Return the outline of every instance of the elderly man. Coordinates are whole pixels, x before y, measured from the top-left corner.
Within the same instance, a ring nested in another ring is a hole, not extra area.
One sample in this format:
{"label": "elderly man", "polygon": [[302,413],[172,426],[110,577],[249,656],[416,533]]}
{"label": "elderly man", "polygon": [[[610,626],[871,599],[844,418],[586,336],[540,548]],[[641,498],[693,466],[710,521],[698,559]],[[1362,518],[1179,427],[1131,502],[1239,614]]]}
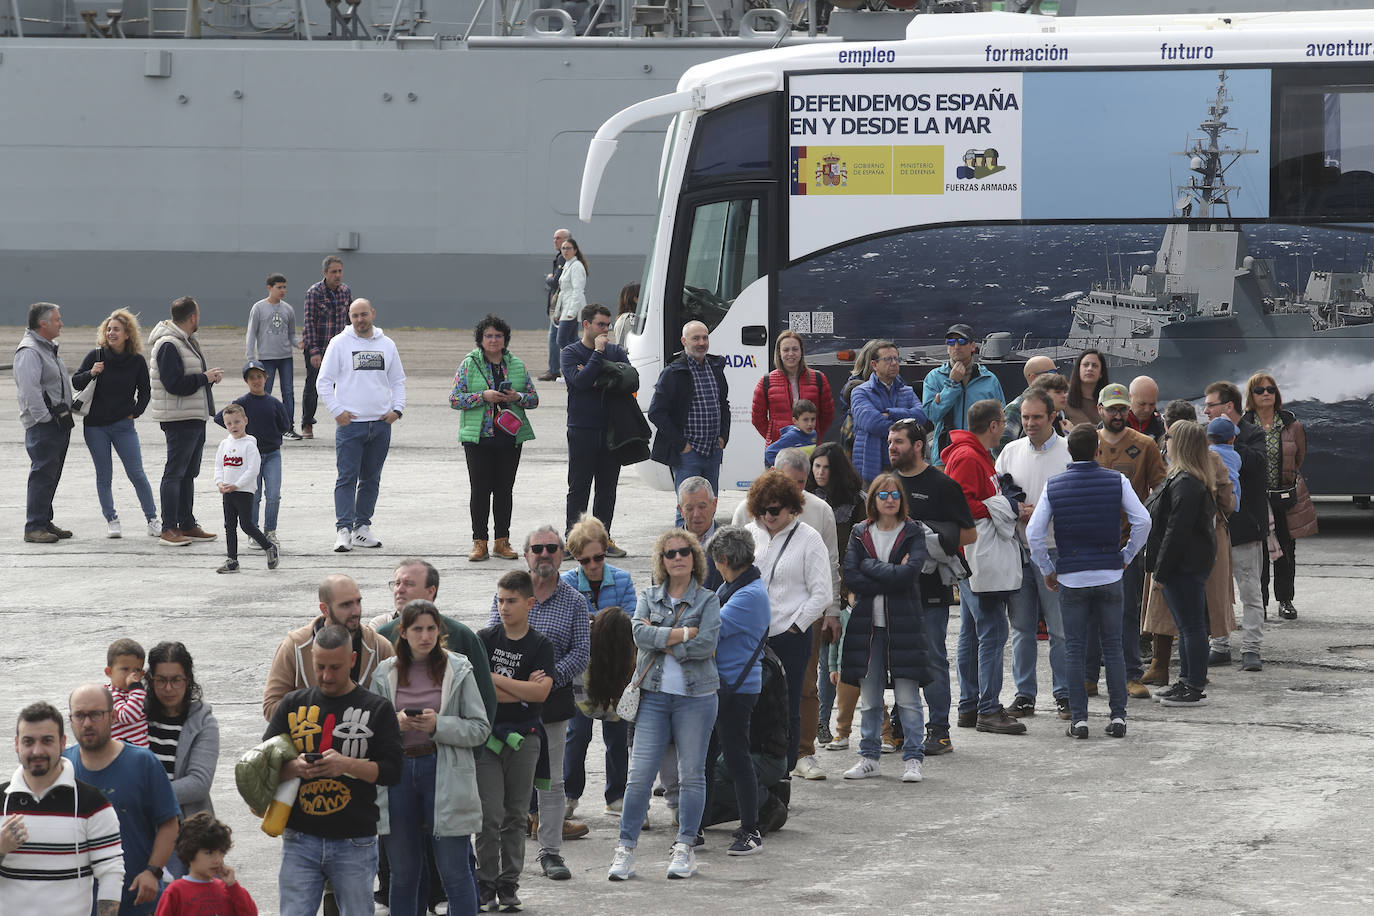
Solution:
{"label": "elderly man", "polygon": [[95,786],[117,811],[123,856],[124,888],[119,910],[120,916],[148,916],[153,913],[162,888],[161,877],[177,838],[180,809],[163,764],[147,749],[112,739],[113,699],[107,687],[89,683],[76,689],[69,698],[70,719],[78,746],[66,749],[63,756],[72,763],[75,779]]}
{"label": "elderly man", "polygon": [[37,702],[23,708],[17,718],[15,746],[20,765],[12,780],[0,786],[8,814],[0,823],[0,913],[85,913],[90,907],[94,886],[95,916],[114,916],[118,913],[124,876],[119,820],[114,808],[96,786],[76,779],[74,765],[62,756],[65,740],[62,716],[50,703]]}
{"label": "elderly man", "polygon": [[[580,591],[560,579],[559,570],[564,553],[563,538],[554,526],[544,524],[525,538],[524,554],[533,583],[534,603],[529,613],[529,626],[553,642],[555,657],[554,684],[543,703],[542,716],[548,743],[550,789],[537,789],[539,859],[543,875],[554,880],[568,880],[572,875],[561,855],[562,841],[587,835],[587,825],[567,820],[563,776],[563,759],[568,727],[576,709],[572,686],[586,668],[590,657],[589,604]],[[501,625],[497,596],[493,597],[488,627]]]}
{"label": "elderly man", "polygon": [[28,327],[14,355],[13,368],[21,422],[25,430],[25,447],[31,462],[28,480],[24,541],[32,543],[53,543],[72,536],[72,532],[53,525],[53,500],[63,469],[73,423],[69,410],[73,397],[68,369],[58,353],[57,339],[63,326],[59,306],[41,301],[30,306],[28,313]]}
{"label": "elderly man", "polygon": [[[714,516],[718,506],[718,498],[711,483],[703,477],[694,476],[683,479],[678,485],[677,512],[681,519],[680,525],[695,535],[703,546],[720,526],[727,524],[726,519],[718,519]],[[702,586],[714,590],[724,583],[712,558],[707,554],[707,577]]]}
{"label": "elderly man", "polygon": [[1126,419],[1130,428],[1149,436],[1159,444],[1166,431],[1163,420],[1157,411],[1158,393],[1158,385],[1151,377],[1138,375],[1129,385],[1130,412]]}
{"label": "elderly man", "polygon": [[538,381],[556,381],[560,375],[560,349],[557,342],[559,329],[558,312],[556,304],[560,278],[565,262],[561,249],[564,242],[571,237],[570,230],[561,228],[554,232],[553,241],[555,251],[550,272],[546,276],[545,282],[546,292],[546,311],[550,322],[548,333],[549,364],[547,372],[539,377]]}
{"label": "elderly man", "polygon": [[[651,451],[652,459],[669,467],[676,486],[691,476],[707,478],[713,490],[718,489],[722,454],[729,440],[730,412],[723,358],[709,355],[709,334],[706,325],[699,321],[690,321],[683,326],[681,340],[684,349],[681,355],[666,365],[658,379],[647,417],[657,429]],[[680,511],[675,518],[675,526],[681,527],[683,520]]]}
{"label": "elderly man", "polygon": [[1056,372],[1056,366],[1049,357],[1037,355],[1029,358],[1023,366],[1023,373],[1027,386],[1026,390],[1006,404],[1004,411],[1006,425],[1000,442],[993,452],[995,459],[1009,443],[1020,438],[1024,435],[1020,411],[1020,406],[1026,393],[1037,378],[1043,375]]}

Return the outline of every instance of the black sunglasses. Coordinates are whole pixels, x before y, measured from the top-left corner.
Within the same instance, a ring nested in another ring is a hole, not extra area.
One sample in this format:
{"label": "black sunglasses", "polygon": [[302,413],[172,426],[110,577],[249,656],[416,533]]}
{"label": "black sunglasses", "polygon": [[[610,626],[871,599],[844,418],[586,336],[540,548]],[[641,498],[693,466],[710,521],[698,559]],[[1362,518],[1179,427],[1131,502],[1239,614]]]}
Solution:
{"label": "black sunglasses", "polygon": [[772,516],[780,515],[784,511],[782,506],[778,505],[764,507],[762,511],[765,515]]}
{"label": "black sunglasses", "polygon": [[964,337],[948,337],[945,342],[947,346],[962,346],[970,344],[972,342],[970,338]]}
{"label": "black sunglasses", "polygon": [[1267,386],[1257,386],[1251,389],[1254,395],[1267,394],[1278,395],[1278,390],[1276,386],[1269,385]]}
{"label": "black sunglasses", "polygon": [[579,563],[585,566],[595,562],[596,563],[604,562],[606,555],[605,553],[600,553],[588,557],[578,558]]}
{"label": "black sunglasses", "polygon": [[665,549],[662,554],[665,559],[683,558],[690,557],[694,551],[689,547],[681,547],[679,548]]}
{"label": "black sunglasses", "polygon": [[556,554],[561,550],[560,546],[556,542],[551,544],[531,544],[529,550],[536,555],[543,553]]}

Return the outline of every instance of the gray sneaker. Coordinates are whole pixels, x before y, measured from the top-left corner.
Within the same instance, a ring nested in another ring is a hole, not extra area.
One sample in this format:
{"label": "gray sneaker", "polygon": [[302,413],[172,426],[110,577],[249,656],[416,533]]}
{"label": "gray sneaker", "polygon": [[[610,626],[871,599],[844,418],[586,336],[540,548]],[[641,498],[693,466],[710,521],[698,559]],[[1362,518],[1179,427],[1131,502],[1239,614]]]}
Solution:
{"label": "gray sneaker", "polygon": [[1261,671],[1263,667],[1260,655],[1256,652],[1244,652],[1242,656],[1241,670],[1248,672],[1256,672]]}

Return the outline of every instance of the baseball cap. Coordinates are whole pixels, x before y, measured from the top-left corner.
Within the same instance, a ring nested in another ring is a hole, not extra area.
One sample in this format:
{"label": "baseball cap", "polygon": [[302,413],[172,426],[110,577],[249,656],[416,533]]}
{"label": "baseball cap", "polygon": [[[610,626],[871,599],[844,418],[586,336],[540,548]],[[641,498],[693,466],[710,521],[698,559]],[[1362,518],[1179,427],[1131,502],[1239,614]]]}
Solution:
{"label": "baseball cap", "polygon": [[1103,388],[1098,397],[1099,406],[1106,407],[1123,405],[1129,407],[1131,403],[1127,387],[1121,384],[1109,384]]}
{"label": "baseball cap", "polygon": [[1237,433],[1237,427],[1229,418],[1223,417],[1217,417],[1209,422],[1207,426],[1207,434],[1210,436],[1216,436],[1223,440],[1229,440],[1235,437]]}
{"label": "baseball cap", "polygon": [[946,333],[946,337],[963,337],[973,340],[973,331],[969,325],[962,323],[957,323],[950,326]]}
{"label": "baseball cap", "polygon": [[249,360],[245,365],[242,371],[242,375],[246,379],[247,373],[251,370],[255,369],[264,372],[266,375],[266,367],[260,360]]}

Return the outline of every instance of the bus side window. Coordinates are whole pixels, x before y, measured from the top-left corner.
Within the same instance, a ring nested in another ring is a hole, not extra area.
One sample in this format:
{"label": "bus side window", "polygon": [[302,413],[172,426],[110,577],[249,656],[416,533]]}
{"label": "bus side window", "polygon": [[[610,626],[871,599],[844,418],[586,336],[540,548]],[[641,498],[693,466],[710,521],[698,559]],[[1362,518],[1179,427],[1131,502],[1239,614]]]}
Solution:
{"label": "bus side window", "polygon": [[1321,69],[1309,71],[1274,71],[1275,89],[1278,99],[1272,170],[1271,216],[1282,218],[1314,218],[1368,219],[1374,211],[1374,136],[1365,126],[1374,122],[1374,86],[1368,85],[1368,73]]}
{"label": "bus side window", "polygon": [[680,323],[699,319],[712,331],[720,323],[741,291],[760,276],[759,201],[756,197],[706,203],[694,208],[684,273]]}

